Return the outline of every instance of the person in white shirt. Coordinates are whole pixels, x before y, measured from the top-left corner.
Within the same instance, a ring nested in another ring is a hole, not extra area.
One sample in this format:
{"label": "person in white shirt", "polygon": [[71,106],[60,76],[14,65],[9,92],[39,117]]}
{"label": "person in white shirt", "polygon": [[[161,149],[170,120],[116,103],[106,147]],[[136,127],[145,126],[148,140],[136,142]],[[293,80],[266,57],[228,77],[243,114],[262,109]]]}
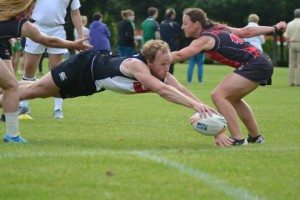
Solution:
{"label": "person in white shirt", "polygon": [[[81,5],[79,0],[37,0],[36,5],[33,11],[32,16],[34,23],[38,28],[42,32],[50,36],[55,36],[64,39],[66,38],[66,33],[64,29],[65,19],[67,13],[67,9],[70,4],[70,12],[73,23],[78,33],[79,38],[83,38],[83,34],[81,18],[80,11],[79,9]],[[26,57],[23,79],[24,80],[34,81],[36,79],[35,74],[37,68],[42,54],[45,52],[45,46],[34,42],[28,38],[27,38],[25,47]],[[63,58],[63,54],[68,52],[68,49],[60,48],[47,48],[47,52],[49,56],[49,66],[51,70],[61,63]],[[54,118],[61,119],[63,118],[62,107],[62,99],[56,97],[55,102],[55,106],[53,114]],[[24,114],[29,114],[30,110],[28,106],[28,100],[20,102],[19,115]]]}
{"label": "person in white shirt", "polygon": [[[266,43],[265,42],[264,36],[262,35],[258,35],[260,36],[256,36],[251,38],[244,38],[245,41],[248,42],[260,50],[263,51],[262,44]],[[248,25],[246,26],[258,26],[258,24],[259,20],[260,20],[258,15],[254,14],[250,14],[248,18]]]}
{"label": "person in white shirt", "polygon": [[[87,16],[81,16],[82,24],[82,29],[84,38],[85,37],[89,37],[90,30],[88,30],[90,29],[86,27],[88,22],[88,20]],[[74,30],[74,39],[76,40],[80,39],[78,32],[77,31],[75,27]],[[84,42],[87,44],[89,44],[89,41],[87,40]],[[75,51],[76,54],[80,53],[78,52],[80,51]]]}

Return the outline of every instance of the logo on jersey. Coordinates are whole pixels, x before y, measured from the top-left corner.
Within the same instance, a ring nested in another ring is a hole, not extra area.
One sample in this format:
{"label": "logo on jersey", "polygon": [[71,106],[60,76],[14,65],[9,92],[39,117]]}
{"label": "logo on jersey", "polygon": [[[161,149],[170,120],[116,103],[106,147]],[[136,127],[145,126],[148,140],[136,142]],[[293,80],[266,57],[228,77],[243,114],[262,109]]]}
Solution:
{"label": "logo on jersey", "polygon": [[66,72],[62,72],[58,74],[60,75],[59,76],[61,80],[62,81],[63,81],[67,79],[67,77],[65,73]]}
{"label": "logo on jersey", "polygon": [[147,93],[152,91],[149,89],[144,88],[144,86],[139,82],[133,82],[133,87],[136,93]]}

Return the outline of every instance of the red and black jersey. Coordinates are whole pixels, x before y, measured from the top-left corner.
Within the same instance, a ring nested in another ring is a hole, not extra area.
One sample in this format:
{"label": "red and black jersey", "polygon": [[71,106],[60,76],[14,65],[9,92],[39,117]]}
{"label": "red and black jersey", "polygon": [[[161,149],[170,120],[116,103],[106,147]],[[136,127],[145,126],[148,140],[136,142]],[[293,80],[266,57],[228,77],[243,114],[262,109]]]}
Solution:
{"label": "red and black jersey", "polygon": [[209,36],[215,38],[215,45],[213,49],[205,52],[209,58],[230,66],[236,68],[249,62],[251,59],[256,58],[264,53],[262,52],[252,45],[250,43],[246,42],[231,32],[226,26],[219,24],[220,25],[215,25],[209,28],[204,30],[200,33],[200,37],[203,36]]}
{"label": "red and black jersey", "polygon": [[21,30],[24,23],[28,20],[27,17],[21,16],[19,17],[4,21],[0,21],[0,40],[6,39],[5,40],[12,38],[16,38],[21,37]]}

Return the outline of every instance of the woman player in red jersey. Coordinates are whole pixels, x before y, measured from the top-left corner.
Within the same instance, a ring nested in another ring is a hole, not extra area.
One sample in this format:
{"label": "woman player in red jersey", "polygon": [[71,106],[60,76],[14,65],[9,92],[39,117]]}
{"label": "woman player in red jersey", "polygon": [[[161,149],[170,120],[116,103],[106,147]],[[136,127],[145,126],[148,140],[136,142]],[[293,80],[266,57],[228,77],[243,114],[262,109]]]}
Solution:
{"label": "woman player in red jersey", "polygon": [[[261,26],[238,28],[229,27],[226,25],[214,22],[208,19],[206,13],[202,10],[198,8],[189,8],[184,10],[183,15],[183,22],[182,27],[186,37],[191,37],[195,38],[188,47],[172,52],[172,63],[179,62],[195,55],[201,52],[205,52],[208,57],[212,59],[235,68],[235,71],[226,76],[214,90],[211,95],[211,97],[218,111],[226,118],[231,137],[229,138],[223,133],[216,136],[215,143],[222,146],[241,145],[245,145],[249,143],[264,143],[265,141],[258,128],[258,126],[252,110],[243,98],[254,90],[260,85],[264,85],[271,84],[271,78],[273,71],[273,64],[270,57],[242,39],[273,32],[279,31],[285,31],[286,27],[286,22],[280,22],[273,26]],[[237,117],[241,119],[248,131],[248,140],[243,138]]]}

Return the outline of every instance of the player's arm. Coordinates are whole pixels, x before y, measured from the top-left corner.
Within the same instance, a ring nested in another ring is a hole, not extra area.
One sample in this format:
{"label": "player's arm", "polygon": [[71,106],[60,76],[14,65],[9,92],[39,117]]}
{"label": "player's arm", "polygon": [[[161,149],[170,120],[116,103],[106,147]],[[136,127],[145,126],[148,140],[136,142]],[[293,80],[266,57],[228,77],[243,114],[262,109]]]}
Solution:
{"label": "player's arm", "polygon": [[207,36],[203,36],[199,38],[192,41],[190,45],[178,51],[175,51],[171,52],[172,60],[171,62],[174,63],[185,60],[199,53],[199,52],[206,51],[213,49],[213,48],[215,44],[215,40],[211,37]]}
{"label": "player's arm", "polygon": [[73,24],[77,32],[80,39],[83,38],[84,38],[83,32],[83,28],[80,11],[79,9],[74,9],[76,10],[71,10],[70,13]]}
{"label": "player's arm", "polygon": [[201,100],[192,93],[176,79],[172,74],[168,73],[167,78],[166,76],[165,84],[170,85],[174,87],[181,92],[187,96],[188,96],[193,99],[201,103],[204,103]]}
{"label": "player's arm", "polygon": [[282,21],[273,26],[248,26],[241,28],[228,27],[234,34],[240,37],[245,38],[250,38],[255,36],[262,35],[269,33],[274,33],[278,31],[285,31],[287,26],[286,22]]}
{"label": "player's arm", "polygon": [[24,23],[22,27],[21,34],[23,37],[27,37],[33,40],[34,42],[39,43],[48,47],[65,48],[73,49],[78,50],[87,50],[93,48],[91,47],[93,46],[82,43],[88,38],[79,39],[81,40],[72,41],[64,40],[56,37],[52,37],[45,34],[39,31],[36,26],[33,25],[27,21],[27,22]]}
{"label": "player's arm", "polygon": [[131,61],[127,61],[127,73],[128,73],[134,77],[143,85],[147,88],[154,92],[158,94],[163,98],[171,102],[185,106],[193,109],[198,112],[202,113],[206,112],[211,113],[211,108],[208,106],[199,102],[188,96],[182,93],[174,87],[163,83],[151,74],[149,68],[143,63],[138,61],[132,60]]}

